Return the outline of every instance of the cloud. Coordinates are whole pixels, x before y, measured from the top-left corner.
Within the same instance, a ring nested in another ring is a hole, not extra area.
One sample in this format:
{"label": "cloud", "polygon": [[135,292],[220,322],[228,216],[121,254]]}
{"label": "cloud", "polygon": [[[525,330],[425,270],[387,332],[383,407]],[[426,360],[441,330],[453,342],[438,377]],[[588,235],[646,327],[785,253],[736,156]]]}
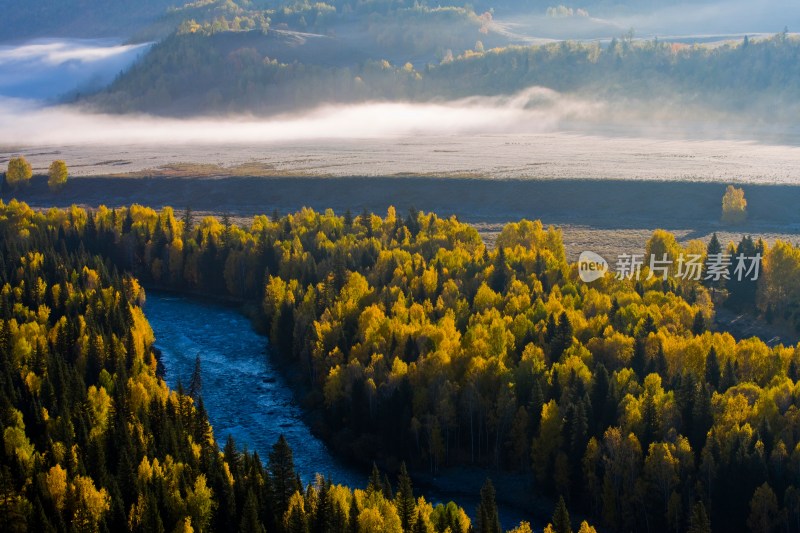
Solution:
{"label": "cloud", "polygon": [[332,138],[372,138],[418,134],[429,135],[481,134],[488,133],[534,133],[556,130],[566,121],[587,120],[603,111],[604,105],[563,95],[546,88],[534,87],[510,96],[488,97],[474,97],[446,103],[394,103],[378,102],[355,105],[325,106],[302,113],[265,118],[239,116],[235,117],[175,119],[140,115],[112,115],[91,113],[72,106],[41,107],[30,101],[15,99],[0,100],[0,145],[102,144],[205,144],[272,143],[281,141]]}
{"label": "cloud", "polygon": [[38,99],[54,99],[68,93],[91,90],[102,87],[111,81],[122,70],[128,67],[150,44],[125,45],[105,40],[51,39],[32,41],[22,45],[8,46],[0,46],[0,95],[8,97]]}
{"label": "cloud", "polygon": [[87,62],[96,62],[143,49],[148,44],[124,45],[118,45],[92,40],[58,40],[34,41],[20,46],[0,46],[0,66],[6,67],[21,62],[55,66],[70,61]]}

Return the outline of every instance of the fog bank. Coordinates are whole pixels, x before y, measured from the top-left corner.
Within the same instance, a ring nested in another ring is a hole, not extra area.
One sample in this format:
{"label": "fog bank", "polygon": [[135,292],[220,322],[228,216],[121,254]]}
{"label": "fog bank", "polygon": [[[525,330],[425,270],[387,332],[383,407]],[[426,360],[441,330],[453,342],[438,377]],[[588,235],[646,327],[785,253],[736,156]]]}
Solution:
{"label": "fog bank", "polygon": [[92,39],[40,39],[17,45],[0,45],[0,96],[40,100],[53,100],[67,95],[101,89],[131,64],[148,48],[150,44],[123,45],[116,41]]}
{"label": "fog bank", "polygon": [[312,139],[369,138],[410,135],[457,135],[483,133],[530,133],[554,131],[566,121],[591,119],[604,111],[603,104],[566,96],[545,88],[534,87],[511,96],[495,97],[474,97],[447,103],[430,103],[422,104],[377,102],[354,105],[325,106],[302,113],[263,118],[242,116],[177,119],[140,115],[112,115],[91,113],[72,106],[44,107],[30,101],[15,99],[0,100],[0,145],[36,146],[66,144],[186,144],[191,143],[214,144],[268,143]]}

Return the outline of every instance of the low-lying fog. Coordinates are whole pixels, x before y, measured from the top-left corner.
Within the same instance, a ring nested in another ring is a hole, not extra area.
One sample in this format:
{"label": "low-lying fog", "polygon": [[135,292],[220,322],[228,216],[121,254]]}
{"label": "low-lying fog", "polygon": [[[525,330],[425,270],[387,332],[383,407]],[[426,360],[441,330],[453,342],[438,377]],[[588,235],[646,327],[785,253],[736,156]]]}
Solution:
{"label": "low-lying fog", "polygon": [[80,92],[96,90],[105,86],[147,49],[148,44],[124,45],[112,40],[84,39],[41,39],[18,45],[0,45],[0,96],[38,100],[54,100]]}
{"label": "low-lying fog", "polygon": [[73,176],[143,171],[178,162],[205,163],[226,166],[255,162],[279,172],[318,175],[384,175],[407,174],[464,175],[489,177],[675,179],[774,182],[796,182],[795,169],[800,167],[800,135],[796,126],[752,125],[717,116],[711,122],[691,110],[680,117],[663,107],[657,116],[649,110],[634,110],[536,87],[506,97],[476,97],[450,102],[420,104],[379,102],[344,106],[326,106],[293,114],[261,119],[247,116],[181,119],[146,116],[97,114],[69,105],[48,105],[44,102],[126,67],[142,51],[142,47],[74,40],[70,41],[42,41],[0,50],[0,164],[18,152],[26,155],[39,173],[56,157],[66,159]]}
{"label": "low-lying fog", "polygon": [[354,105],[325,106],[297,113],[267,118],[241,116],[176,119],[141,115],[111,115],[90,113],[78,108],[67,106],[42,107],[34,102],[17,99],[0,100],[0,145],[117,144],[146,143],[169,144],[201,143],[210,144],[261,143],[332,138],[372,138],[403,135],[467,135],[479,133],[531,133],[556,131],[567,121],[590,121],[603,114],[603,105],[561,95],[549,89],[534,87],[517,94],[505,97],[474,97],[446,103],[369,103]]}

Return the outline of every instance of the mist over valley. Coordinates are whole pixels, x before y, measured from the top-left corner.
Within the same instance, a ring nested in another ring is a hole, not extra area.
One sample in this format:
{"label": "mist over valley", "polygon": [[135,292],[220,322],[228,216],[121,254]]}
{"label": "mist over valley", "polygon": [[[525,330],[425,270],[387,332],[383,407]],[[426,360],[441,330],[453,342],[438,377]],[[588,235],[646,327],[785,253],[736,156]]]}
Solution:
{"label": "mist over valley", "polygon": [[798,0],[323,0],[0,0],[0,455],[0,527],[5,531],[63,532],[448,533],[800,532],[800,41]]}

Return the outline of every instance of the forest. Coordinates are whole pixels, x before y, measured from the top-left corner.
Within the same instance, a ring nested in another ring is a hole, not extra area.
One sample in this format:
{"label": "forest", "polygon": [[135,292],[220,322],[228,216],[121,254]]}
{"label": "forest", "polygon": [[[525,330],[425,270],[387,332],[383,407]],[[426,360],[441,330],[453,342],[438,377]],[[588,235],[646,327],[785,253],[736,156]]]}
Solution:
{"label": "forest", "polygon": [[[35,37],[107,37],[129,43],[150,43],[133,67],[124,69],[110,86],[59,95],[98,111],[118,113],[139,112],[176,116],[238,114],[266,115],[330,105],[372,101],[435,102],[478,96],[513,95],[535,86],[616,106],[613,115],[655,107],[660,115],[672,116],[686,108],[690,119],[700,110],[714,116],[737,115],[746,120],[768,121],[797,115],[792,97],[800,87],[797,39],[781,24],[764,28],[751,38],[739,33],[722,33],[718,37],[691,34],[681,39],[681,30],[642,28],[642,39],[626,21],[648,20],[677,2],[591,1],[576,4],[539,1],[447,2],[388,0],[331,0],[327,2],[247,0],[146,0],[127,10],[125,2],[35,0],[24,3],[0,0],[8,29],[0,39]],[[532,99],[525,108],[547,105]]]}
{"label": "forest", "polygon": [[[385,28],[376,31],[372,52],[386,50],[388,59],[346,50],[336,54],[325,39],[304,44],[307,50],[280,45],[256,31],[203,32],[201,27],[186,26],[158,44],[140,61],[105,90],[88,98],[89,103],[102,109],[120,112],[144,111],[178,115],[194,113],[199,107],[209,114],[240,113],[246,111],[262,114],[301,109],[322,104],[374,101],[432,101],[482,95],[513,94],[535,85],[590,99],[624,104],[625,108],[649,102],[668,113],[680,104],[717,113],[735,112],[763,121],[779,108],[783,117],[796,111],[791,97],[800,89],[800,72],[797,61],[800,41],[783,32],[765,39],[744,39],[714,47],[653,40],[634,40],[631,35],[614,38],[609,44],[570,42],[525,46],[492,46],[480,31],[482,18],[464,13],[464,23],[473,27],[464,43],[464,31],[455,32],[461,42],[452,41],[449,32],[384,32]],[[410,63],[397,50],[429,50],[430,58]]]}
{"label": "forest", "polygon": [[[643,247],[648,254],[762,253],[759,280],[706,282],[644,275],[639,281],[607,277],[590,284],[579,282],[575,265],[567,262],[559,231],[528,220],[507,224],[490,251],[474,228],[455,219],[412,210],[404,217],[391,208],[385,215],[303,211],[293,214],[255,217],[247,227],[216,218],[143,207],[55,210],[37,214],[21,203],[3,205],[5,300],[7,398],[14,406],[4,418],[7,456],[29,458],[8,471],[13,488],[24,486],[45,505],[46,493],[38,494],[31,472],[55,468],[56,448],[86,450],[86,459],[62,453],[69,476],[86,473],[113,496],[118,491],[147,517],[147,490],[122,483],[120,475],[142,461],[182,464],[177,503],[185,502],[199,474],[220,501],[213,520],[242,520],[242,503],[251,499],[238,482],[232,495],[223,481],[261,467],[259,460],[230,447],[218,458],[201,403],[165,389],[149,346],[153,340],[137,302],[143,298],[139,283],[228,297],[252,304],[254,321],[268,333],[274,356],[302,371],[306,385],[303,406],[324,416],[323,437],[340,453],[380,465],[387,471],[471,465],[530,472],[539,493],[557,499],[611,531],[798,531],[800,522],[799,348],[739,338],[711,327],[716,306],[725,305],[797,328],[797,292],[800,288],[800,249],[788,243],[692,241],[683,246],[669,233],[657,230]],[[59,332],[68,352],[61,373],[81,381],[79,402],[87,406],[83,429],[53,434],[58,414],[52,365],[60,365]],[[122,402],[132,410],[119,422],[120,410],[91,407],[104,395],[118,406]],[[269,530],[288,510],[257,518]],[[131,520],[131,509],[121,504],[117,518]],[[260,513],[267,498],[252,488]],[[268,486],[269,468],[255,476]],[[144,435],[174,435],[162,443]],[[166,428],[156,432],[142,429],[157,422]],[[41,249],[39,262],[27,252]],[[491,530],[479,518],[478,531]]]}
{"label": "forest", "polygon": [[[722,307],[779,329],[800,331],[800,244],[750,238],[683,242],[658,229],[640,246],[648,257],[762,256],[758,279],[736,279],[731,265],[720,279],[686,279],[645,269],[638,279],[579,280],[578,265],[568,260],[560,230],[529,219],[507,223],[491,244],[458,218],[417,211],[272,213],[244,221],[140,205],[38,210],[13,200],[0,206],[0,530],[48,532],[150,531],[161,532],[224,531],[295,533],[501,533],[495,488],[486,478],[476,510],[426,500],[412,485],[416,473],[435,477],[450,469],[520,473],[530,481],[530,498],[553,508],[553,516],[535,516],[548,533],[724,531],[800,532],[800,347],[733,335],[714,319]],[[14,81],[17,58],[30,55],[78,67],[121,45],[144,42],[142,56],[102,91],[69,93],[82,112],[257,116],[361,102],[420,102],[466,108],[486,97],[527,110],[559,104],[528,89],[542,87],[604,109],[605,117],[625,120],[645,108],[652,118],[738,118],[741,122],[790,123],[798,114],[800,39],[781,24],[775,34],[649,38],[600,18],[606,12],[623,21],[659,11],[652,0],[516,1],[284,0],[0,0],[4,23],[1,61]],[[265,336],[267,351],[293,377],[294,393],[318,436],[340,457],[371,473],[362,486],[345,486],[323,473],[301,480],[285,438],[258,452],[216,438],[205,407],[199,368],[188,382],[169,389],[146,313],[146,287],[235,302]],[[34,168],[11,156],[5,182],[15,189],[31,179]],[[59,158],[48,171],[53,196],[67,183],[67,164]],[[74,43],[75,57],[58,59],[62,37],[111,39]],[[558,27],[578,40],[534,35],[542,27]],[[588,38],[577,27],[610,33]],[[519,30],[526,16],[542,26]],[[524,521],[511,532],[533,532]]]}
{"label": "forest", "polygon": [[[124,0],[28,0],[24,3],[13,0],[0,0],[0,7],[7,23],[3,37],[20,38],[41,35],[78,36],[115,36],[133,31],[134,36],[163,37],[163,31],[169,33],[182,22],[193,18],[210,20],[223,15],[241,16],[246,13],[280,22],[294,22],[321,29],[325,26],[315,24],[317,13],[325,13],[344,20],[375,14],[386,15],[415,6],[426,8],[448,7],[465,8],[482,12],[491,10],[506,14],[543,13],[560,3],[550,0],[484,0],[473,2],[450,0],[444,4],[423,0],[410,3],[403,0],[328,0],[324,2],[311,2],[303,0],[138,0],[132,5]],[[628,11],[653,9],[652,2],[639,0],[585,0],[576,5],[567,2],[568,7],[591,9],[593,13],[603,13],[620,9]],[[662,4],[680,4],[681,0],[668,0]]]}
{"label": "forest", "polygon": [[[281,436],[264,461],[257,454],[240,450],[230,438],[220,450],[203,406],[200,380],[193,376],[187,389],[169,390],[164,382],[153,345],[153,333],[141,309],[146,297],[141,284],[118,264],[127,263],[126,247],[140,230],[154,236],[149,216],[155,212],[135,206],[125,211],[117,228],[112,221],[77,208],[36,213],[22,203],[0,204],[0,434],[0,524],[3,531],[148,531],[337,532],[368,533],[500,531],[492,482],[486,481],[474,524],[465,511],[453,504],[434,506],[414,494],[411,479],[402,464],[394,485],[374,467],[365,489],[344,487],[320,475],[314,480],[301,480],[294,470],[291,449]],[[571,527],[566,506],[561,500],[553,516],[555,527]],[[177,225],[168,230],[170,247],[175,244],[173,232],[182,229]],[[523,522],[514,532],[531,532],[530,526]],[[579,532],[590,533],[595,530],[584,521]]]}

